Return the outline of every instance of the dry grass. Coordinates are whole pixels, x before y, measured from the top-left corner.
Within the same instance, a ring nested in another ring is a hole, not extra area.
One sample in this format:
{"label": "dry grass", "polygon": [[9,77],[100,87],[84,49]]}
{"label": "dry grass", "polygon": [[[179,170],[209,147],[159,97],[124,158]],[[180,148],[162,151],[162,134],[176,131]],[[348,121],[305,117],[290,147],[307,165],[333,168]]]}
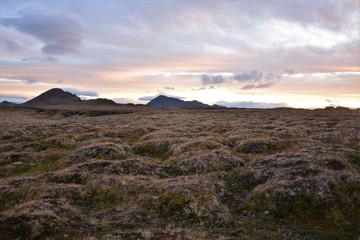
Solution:
{"label": "dry grass", "polygon": [[0,107],[0,239],[64,238],[123,239],[355,239],[360,236],[359,228],[360,222],[360,141],[359,111],[345,110],[158,110],[132,107],[110,107],[106,109],[95,109],[91,107],[51,106],[33,109]]}

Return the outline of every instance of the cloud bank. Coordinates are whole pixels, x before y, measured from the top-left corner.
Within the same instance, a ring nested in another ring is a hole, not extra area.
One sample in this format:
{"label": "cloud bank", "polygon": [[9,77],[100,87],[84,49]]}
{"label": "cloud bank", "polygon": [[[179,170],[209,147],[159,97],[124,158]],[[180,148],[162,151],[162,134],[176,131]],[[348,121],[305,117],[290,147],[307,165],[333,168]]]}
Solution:
{"label": "cloud bank", "polygon": [[63,90],[77,95],[77,96],[90,97],[95,97],[99,96],[97,92],[91,91],[83,91],[72,88],[63,88]]}
{"label": "cloud bank", "polygon": [[27,14],[17,18],[6,18],[4,17],[0,18],[0,24],[7,27],[11,27],[23,33],[28,34],[40,40],[45,43],[45,46],[41,49],[43,53],[59,55],[78,52],[82,42],[84,29],[80,23],[74,19],[64,16],[56,15],[58,16],[42,15],[38,14],[34,15]]}
{"label": "cloud bank", "polygon": [[243,82],[247,83],[241,88],[244,90],[254,89],[263,88],[268,88],[275,84],[275,81],[280,78],[280,75],[276,76],[272,73],[263,74],[263,73],[256,70],[251,71],[234,74],[234,79],[238,81],[239,82]]}
{"label": "cloud bank", "polygon": [[230,102],[220,101],[215,103],[218,105],[224,106],[228,107],[233,108],[263,108],[261,109],[273,108],[288,107],[290,106],[285,103],[272,103],[256,102],[248,101]]}
{"label": "cloud bank", "polygon": [[16,94],[0,94],[0,102],[4,101],[8,101],[14,103],[23,103],[29,100],[27,97]]}
{"label": "cloud bank", "polygon": [[9,38],[1,37],[0,35],[0,50],[3,51],[16,52],[21,50],[22,48],[16,41],[8,39]]}
{"label": "cloud bank", "polygon": [[0,83],[3,82],[18,82],[22,83],[33,84],[38,82],[39,81],[33,78],[34,77],[24,76],[0,76]]}
{"label": "cloud bank", "polygon": [[225,82],[225,80],[223,76],[221,75],[212,75],[204,74],[202,75],[201,76],[201,80],[204,85],[211,84],[219,84]]}
{"label": "cloud bank", "polygon": [[[248,71],[237,73],[233,73],[232,79],[239,83],[244,84],[241,89],[244,90],[264,88],[268,88],[275,84],[277,80],[281,78],[282,74],[275,75],[274,73],[263,73],[257,70],[251,70],[253,71]],[[224,76],[220,74],[215,75],[203,74],[201,76],[201,81],[203,85],[212,84],[220,84],[224,83],[230,79],[226,80]],[[292,70],[284,70],[289,76],[295,72]]]}
{"label": "cloud bank", "polygon": [[146,96],[138,98],[138,100],[143,101],[150,101],[161,95],[164,95],[168,97],[171,97],[179,99],[185,99],[185,97],[178,96],[172,95],[167,94],[163,92],[161,92],[157,94],[152,96]]}

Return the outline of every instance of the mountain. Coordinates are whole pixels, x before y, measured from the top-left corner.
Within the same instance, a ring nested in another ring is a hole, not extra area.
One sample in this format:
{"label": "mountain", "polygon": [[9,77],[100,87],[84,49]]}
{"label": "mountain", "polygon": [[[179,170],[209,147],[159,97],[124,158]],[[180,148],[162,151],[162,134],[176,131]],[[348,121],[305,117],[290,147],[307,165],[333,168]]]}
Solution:
{"label": "mountain", "polygon": [[77,96],[76,95],[69,92],[66,92],[61,89],[57,88],[53,88],[28,101],[23,104],[26,105],[64,105],[77,104],[81,103],[82,100]]}
{"label": "mountain", "polygon": [[0,105],[16,105],[16,103],[11,102],[4,100],[6,101],[1,102]]}
{"label": "mountain", "polygon": [[212,107],[210,108],[217,109],[226,109],[227,107],[215,104],[210,106]]}
{"label": "mountain", "polygon": [[28,101],[28,102],[24,103],[24,105],[78,105],[82,104],[87,105],[116,105],[116,103],[110,99],[102,98],[86,100],[82,100],[76,95],[58,88],[53,88]]}
{"label": "mountain", "polygon": [[[74,94],[65,91],[59,88],[53,88],[26,102],[21,105],[27,106],[48,105],[112,105],[119,105],[112,100],[104,98],[100,98],[87,100],[82,100]],[[222,106],[216,105],[211,106],[198,101],[185,101],[177,98],[160,95],[154,99],[149,102],[146,106],[154,108],[169,108],[192,109],[201,109],[199,108],[208,109],[218,109],[227,108]]]}
{"label": "mountain", "polygon": [[211,106],[198,101],[186,101],[171,97],[163,96],[165,95],[160,95],[152,100],[146,105],[153,108],[184,108],[188,109],[205,108],[226,108],[221,106],[215,105]]}
{"label": "mountain", "polygon": [[98,99],[83,100],[82,102],[87,105],[117,105],[117,103],[112,100],[104,98],[96,98]]}

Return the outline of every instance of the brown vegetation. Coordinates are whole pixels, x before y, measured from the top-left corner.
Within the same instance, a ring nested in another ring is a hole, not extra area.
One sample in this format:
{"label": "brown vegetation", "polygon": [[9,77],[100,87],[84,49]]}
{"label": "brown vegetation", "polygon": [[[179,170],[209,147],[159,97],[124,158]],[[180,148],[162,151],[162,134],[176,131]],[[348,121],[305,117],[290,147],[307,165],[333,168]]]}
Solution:
{"label": "brown vegetation", "polygon": [[221,110],[152,110],[144,108],[114,106],[105,109],[91,107],[53,106],[49,108],[21,108],[1,106],[0,114],[0,239],[7,239],[189,239],[357,239],[360,235],[360,140],[359,111],[351,110]]}

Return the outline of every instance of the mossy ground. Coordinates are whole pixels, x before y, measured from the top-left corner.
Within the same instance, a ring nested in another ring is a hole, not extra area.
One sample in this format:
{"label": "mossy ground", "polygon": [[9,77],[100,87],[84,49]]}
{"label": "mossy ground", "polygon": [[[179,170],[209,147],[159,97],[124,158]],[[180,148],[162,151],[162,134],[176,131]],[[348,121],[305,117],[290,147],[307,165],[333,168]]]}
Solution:
{"label": "mossy ground", "polygon": [[41,111],[8,107],[0,110],[0,238],[45,239],[49,238],[100,239],[357,239],[360,235],[360,164],[358,111],[314,110],[173,110],[127,109],[127,114],[86,114],[66,116],[53,110],[45,109]]}

